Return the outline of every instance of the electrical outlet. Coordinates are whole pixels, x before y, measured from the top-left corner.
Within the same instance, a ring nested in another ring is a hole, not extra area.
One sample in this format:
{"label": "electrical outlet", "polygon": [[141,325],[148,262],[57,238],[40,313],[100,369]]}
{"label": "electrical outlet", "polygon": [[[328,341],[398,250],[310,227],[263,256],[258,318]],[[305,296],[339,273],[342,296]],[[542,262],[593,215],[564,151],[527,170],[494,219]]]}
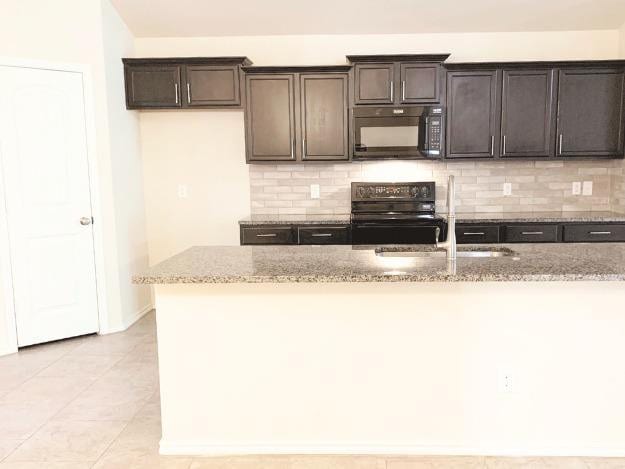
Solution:
{"label": "electrical outlet", "polygon": [[188,186],[184,184],[179,184],[178,187],[178,197],[182,199],[187,198],[188,198]]}
{"label": "electrical outlet", "polygon": [[510,183],[504,183],[503,186],[503,194],[504,196],[508,196],[512,195],[512,184]]}
{"label": "electrical outlet", "polygon": [[320,197],[320,185],[318,184],[311,184],[310,187],[310,195],[311,199],[319,199]]}
{"label": "electrical outlet", "polygon": [[581,193],[581,182],[573,182],[572,185],[572,195],[580,195]]}
{"label": "electrical outlet", "polygon": [[499,370],[498,377],[498,391],[501,393],[511,393],[515,392],[516,383],[515,382],[515,378],[511,370],[505,369],[501,369],[503,370]]}
{"label": "electrical outlet", "polygon": [[593,192],[593,182],[591,181],[584,181],[583,183],[583,187],[582,192],[584,196],[591,196]]}

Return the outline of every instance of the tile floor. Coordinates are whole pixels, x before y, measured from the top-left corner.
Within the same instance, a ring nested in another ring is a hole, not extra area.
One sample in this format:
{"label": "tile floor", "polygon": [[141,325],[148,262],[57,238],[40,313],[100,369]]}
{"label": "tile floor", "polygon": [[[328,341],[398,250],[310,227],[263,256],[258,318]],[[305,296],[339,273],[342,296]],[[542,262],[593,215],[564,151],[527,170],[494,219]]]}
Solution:
{"label": "tile floor", "polygon": [[327,456],[186,458],[159,456],[160,415],[154,314],[149,314],[126,332],[105,336],[92,336],[29,348],[17,354],[0,358],[0,469],[164,468],[181,469],[368,469],[477,468],[514,469],[521,468],[606,469],[625,468],[625,459],[559,458],[405,457]]}

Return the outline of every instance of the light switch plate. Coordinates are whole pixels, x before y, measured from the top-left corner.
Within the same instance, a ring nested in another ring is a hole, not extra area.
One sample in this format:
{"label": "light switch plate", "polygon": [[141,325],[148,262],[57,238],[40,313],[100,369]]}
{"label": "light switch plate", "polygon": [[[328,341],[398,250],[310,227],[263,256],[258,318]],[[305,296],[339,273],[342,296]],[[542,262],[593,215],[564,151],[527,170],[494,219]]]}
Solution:
{"label": "light switch plate", "polygon": [[591,181],[584,181],[583,183],[583,187],[582,192],[584,196],[588,196],[592,195],[593,191],[593,182]]}
{"label": "light switch plate", "polygon": [[318,184],[311,184],[310,187],[310,195],[311,199],[319,199],[320,197],[320,185]]}
{"label": "light switch plate", "polygon": [[581,182],[573,182],[572,185],[572,195],[580,195],[581,193]]}

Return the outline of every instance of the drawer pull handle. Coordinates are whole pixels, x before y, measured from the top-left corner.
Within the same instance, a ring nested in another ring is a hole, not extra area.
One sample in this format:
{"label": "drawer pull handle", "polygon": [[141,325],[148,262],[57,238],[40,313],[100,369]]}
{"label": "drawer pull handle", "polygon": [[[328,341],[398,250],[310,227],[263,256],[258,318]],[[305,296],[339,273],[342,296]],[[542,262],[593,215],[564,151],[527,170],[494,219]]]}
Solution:
{"label": "drawer pull handle", "polygon": [[310,235],[313,237],[332,237],[332,234],[330,233],[314,233]]}
{"label": "drawer pull handle", "polygon": [[256,234],[256,237],[275,237],[278,235],[275,233],[269,233],[265,234]]}
{"label": "drawer pull handle", "polygon": [[610,235],[613,233],[610,231],[592,231],[588,233],[591,235]]}
{"label": "drawer pull handle", "polygon": [[470,236],[482,236],[486,234],[483,232],[464,232],[463,235]]}
{"label": "drawer pull handle", "polygon": [[524,231],[524,232],[520,233],[523,235],[542,235],[545,233],[541,231],[529,232]]}

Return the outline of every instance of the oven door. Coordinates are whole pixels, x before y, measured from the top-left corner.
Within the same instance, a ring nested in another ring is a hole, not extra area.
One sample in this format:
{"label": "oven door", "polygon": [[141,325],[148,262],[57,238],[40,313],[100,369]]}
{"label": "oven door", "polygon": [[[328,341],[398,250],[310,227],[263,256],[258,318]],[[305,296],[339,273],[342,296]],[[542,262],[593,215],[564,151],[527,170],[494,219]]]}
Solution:
{"label": "oven door", "polygon": [[354,122],[354,150],[353,157],[357,159],[378,158],[420,158],[428,156],[425,145],[427,141],[426,122],[426,116],[381,116],[379,117],[355,117]]}
{"label": "oven door", "polygon": [[356,245],[371,244],[435,244],[436,240],[436,228],[441,228],[440,240],[445,238],[445,224],[434,221],[430,223],[358,223],[352,224],[352,244]]}

